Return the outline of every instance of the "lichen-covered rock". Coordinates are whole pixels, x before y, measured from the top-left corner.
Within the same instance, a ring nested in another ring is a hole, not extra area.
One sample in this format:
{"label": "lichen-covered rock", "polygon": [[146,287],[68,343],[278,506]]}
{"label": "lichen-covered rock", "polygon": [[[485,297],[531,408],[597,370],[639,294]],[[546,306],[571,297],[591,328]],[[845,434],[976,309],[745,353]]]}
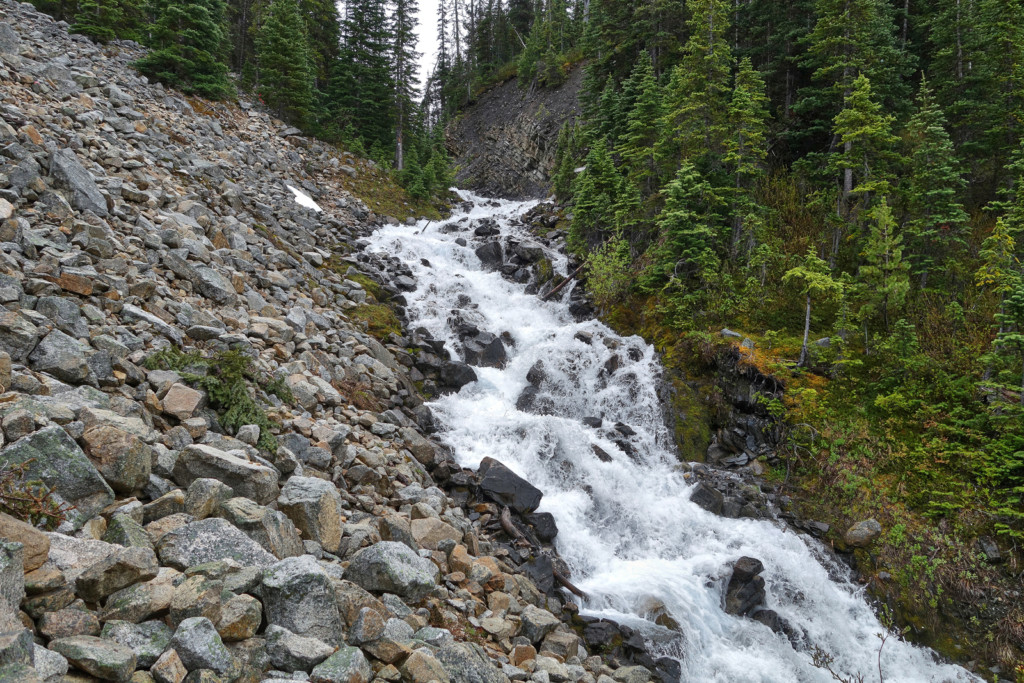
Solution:
{"label": "lichen-covered rock", "polygon": [[849,546],[857,548],[863,548],[872,544],[882,534],[882,527],[875,519],[868,519],[857,522],[848,529],[844,535],[844,541]]}
{"label": "lichen-covered rock", "polygon": [[0,451],[0,461],[14,464],[27,463],[27,478],[41,480],[63,501],[74,506],[65,516],[76,531],[89,519],[96,515],[114,500],[114,493],[85,454],[65,430],[57,425],[40,430]]}
{"label": "lichen-covered rock", "polygon": [[218,632],[225,643],[243,641],[255,636],[262,622],[262,604],[254,597],[242,594],[232,598],[222,605],[219,620],[216,625]]}
{"label": "lichen-covered rock", "polygon": [[97,678],[113,681],[128,681],[136,668],[137,660],[135,652],[130,648],[113,641],[93,636],[77,636],[53,640],[49,644],[49,649],[63,656],[75,667]]}
{"label": "lichen-covered rock", "polygon": [[315,541],[328,551],[333,553],[338,551],[342,535],[341,510],[341,498],[335,486],[329,482],[318,478],[292,476],[282,489],[278,502],[281,510],[289,517],[305,538]]}
{"label": "lichen-covered rock", "polygon": [[111,640],[132,649],[136,655],[138,668],[150,668],[167,648],[173,635],[173,631],[162,621],[154,620],[136,624],[118,620],[113,620],[104,624],[100,637]]}
{"label": "lichen-covered rock", "polygon": [[85,430],[82,439],[85,445],[85,451],[100,473],[114,491],[121,493],[131,493],[142,488],[148,483],[154,456],[153,449],[135,435],[111,425],[97,424]]}
{"label": "lichen-covered rock", "polygon": [[47,373],[65,382],[76,384],[85,382],[90,376],[90,369],[86,359],[91,350],[76,339],[59,330],[53,330],[38,344],[29,356],[30,365],[35,371]]}
{"label": "lichen-covered rock", "polygon": [[122,548],[89,567],[76,579],[76,593],[88,602],[97,602],[111,594],[126,587],[155,578],[160,569],[153,549],[133,547],[135,548]]}
{"label": "lichen-covered rock", "polygon": [[436,586],[439,576],[439,570],[431,561],[421,557],[404,544],[391,541],[382,541],[357,552],[346,571],[346,578],[369,591],[391,592],[414,601],[425,597]]}
{"label": "lichen-covered rock", "polygon": [[265,635],[267,652],[273,665],[280,670],[291,672],[300,671],[310,671],[334,652],[335,648],[315,638],[299,636],[277,625],[272,625],[267,628]]}
{"label": "lichen-covered rock", "polygon": [[183,621],[174,632],[170,645],[177,653],[185,667],[190,671],[209,669],[230,679],[237,675],[237,662],[223,643],[212,622],[204,617],[194,617]]}
{"label": "lichen-covered rock", "polygon": [[232,559],[244,566],[265,566],[275,562],[276,558],[262,547],[226,520],[219,518],[210,518],[189,523],[173,531],[166,533],[156,544],[161,563],[183,570],[191,566],[224,559]]}
{"label": "lichen-covered rock", "polygon": [[269,624],[279,626],[299,635],[316,638],[330,645],[338,645],[342,638],[342,625],[335,598],[335,590],[331,578],[315,559],[307,555],[283,560],[265,569],[262,578],[262,597]]}
{"label": "lichen-covered rock", "polygon": [[369,683],[373,677],[373,672],[368,661],[360,649],[348,646],[342,646],[332,655],[312,670],[310,677],[311,683]]}
{"label": "lichen-covered rock", "polygon": [[266,466],[251,462],[211,446],[195,444],[184,448],[175,464],[173,474],[178,484],[186,487],[198,478],[211,478],[216,479],[231,487],[237,496],[250,498],[263,505],[275,500],[278,494],[278,474],[273,470]]}
{"label": "lichen-covered rock", "polygon": [[22,543],[23,553],[24,570],[26,573],[36,569],[45,563],[49,555],[50,541],[47,535],[34,527],[5,513],[0,512],[0,539],[10,542]]}
{"label": "lichen-covered rock", "polygon": [[437,660],[441,663],[448,675],[451,683],[509,683],[508,677],[499,669],[493,666],[480,647],[465,643],[449,643],[439,649],[436,655]]}
{"label": "lichen-covered rock", "polygon": [[304,554],[302,540],[296,527],[283,512],[262,506],[247,498],[236,497],[221,504],[216,514],[226,519],[276,557],[281,559]]}
{"label": "lichen-covered rock", "polygon": [[72,206],[82,211],[89,211],[100,217],[104,217],[108,215],[106,200],[100,192],[92,175],[82,165],[74,151],[65,148],[54,151],[50,160],[50,171],[53,177],[71,192],[70,199]]}
{"label": "lichen-covered rock", "polygon": [[547,634],[551,632],[561,623],[559,619],[549,612],[528,604],[521,613],[521,635],[534,644],[540,642]]}

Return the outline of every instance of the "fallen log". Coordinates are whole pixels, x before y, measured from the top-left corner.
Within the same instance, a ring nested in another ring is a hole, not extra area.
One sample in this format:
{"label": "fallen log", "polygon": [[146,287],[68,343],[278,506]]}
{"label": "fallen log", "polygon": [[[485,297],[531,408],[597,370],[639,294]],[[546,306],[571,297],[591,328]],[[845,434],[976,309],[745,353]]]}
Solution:
{"label": "fallen log", "polygon": [[573,272],[569,275],[557,286],[549,292],[541,297],[541,301],[546,301],[550,298],[559,293],[566,285],[580,274],[586,265],[586,263],[581,265]]}
{"label": "fallen log", "polygon": [[[518,542],[531,547],[535,547],[520,530],[516,528],[512,521],[509,507],[504,507],[500,516],[500,520],[501,526],[506,533]],[[589,600],[587,594],[570,582],[567,577],[556,569],[553,569],[553,574],[556,580],[565,588],[578,597],[584,600]]]}

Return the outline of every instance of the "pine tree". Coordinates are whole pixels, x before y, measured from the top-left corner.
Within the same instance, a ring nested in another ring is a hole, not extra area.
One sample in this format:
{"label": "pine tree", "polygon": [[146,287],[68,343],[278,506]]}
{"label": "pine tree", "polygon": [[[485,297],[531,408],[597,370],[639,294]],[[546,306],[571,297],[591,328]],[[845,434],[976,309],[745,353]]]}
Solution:
{"label": "pine tree", "polygon": [[[882,113],[882,107],[874,98],[871,85],[866,76],[861,75],[854,81],[851,92],[842,111],[834,119],[834,131],[842,146],[842,151],[830,155],[829,170],[839,178],[840,188],[839,212],[842,219],[856,221],[858,211],[870,208],[872,197],[886,195],[890,192],[895,155],[893,151],[899,141],[892,131],[894,116]],[[833,238],[833,253],[838,252],[840,235],[838,229]]]}
{"label": "pine tree", "polygon": [[414,99],[417,93],[418,81],[416,76],[417,62],[420,56],[416,49],[416,14],[418,10],[416,0],[395,0],[395,6],[392,18],[393,51],[392,62],[393,66],[395,94],[395,154],[396,168],[400,170],[404,168],[404,140],[409,131]]}
{"label": "pine tree", "polygon": [[647,51],[641,53],[633,72],[624,89],[623,97],[624,105],[629,107],[625,117],[625,130],[616,152],[621,155],[631,181],[647,195],[653,191],[652,183],[654,175],[653,154],[658,132],[657,122],[661,115],[661,98],[654,76],[653,64]]}
{"label": "pine tree", "polygon": [[1021,279],[1019,272],[1019,262],[1015,255],[1016,247],[1015,241],[1009,230],[1005,220],[999,218],[992,232],[982,243],[980,254],[981,264],[975,274],[975,283],[978,287],[998,295],[1001,303],[1009,291],[1014,290]]}
{"label": "pine tree", "polygon": [[717,244],[716,213],[721,203],[712,186],[700,173],[692,162],[684,161],[678,170],[675,178],[667,184],[663,192],[665,196],[665,206],[657,220],[658,237],[647,253],[648,266],[644,275],[643,285],[649,289],[674,278],[685,280],[697,274],[713,259]]}
{"label": "pine tree", "polygon": [[1001,311],[994,316],[999,325],[999,332],[992,343],[996,353],[1004,354],[1011,351],[1016,355],[1021,378],[1019,386],[1019,402],[1024,407],[1024,280],[1018,280],[1004,301]]}
{"label": "pine tree", "polygon": [[600,141],[592,145],[585,162],[585,169],[578,175],[573,183],[574,206],[569,238],[570,248],[577,253],[585,253],[593,246],[601,243],[607,238],[609,229],[614,225],[614,208],[619,187],[619,178],[605,143]]}
{"label": "pine tree", "polygon": [[869,212],[871,228],[863,253],[865,263],[860,268],[860,277],[869,298],[860,311],[862,319],[866,319],[873,313],[880,313],[884,329],[888,331],[891,319],[902,309],[909,291],[908,264],[902,260],[902,239],[886,199],[882,198]]}
{"label": "pine tree", "polygon": [[952,142],[946,130],[946,122],[942,110],[936,102],[926,80],[922,78],[916,104],[917,111],[906,126],[905,137],[908,146],[909,176],[907,183],[908,219],[907,223],[908,253],[914,274],[920,276],[921,288],[925,287],[929,272],[942,266],[950,256],[958,252],[964,246],[963,237],[966,230],[968,218],[960,199],[966,185],[959,170]]}
{"label": "pine tree", "polygon": [[298,0],[299,11],[304,21],[308,48],[308,60],[313,80],[313,91],[324,91],[328,86],[331,68],[340,53],[340,20],[337,4],[334,0]]}
{"label": "pine tree", "polygon": [[230,85],[227,78],[227,66],[222,57],[224,45],[225,4],[223,0],[153,0],[152,8],[156,18],[150,33],[151,52],[136,63],[136,68],[145,75],[187,92],[215,99],[227,97],[230,93]]}
{"label": "pine tree", "polygon": [[281,118],[300,126],[309,125],[314,102],[313,89],[313,77],[304,23],[296,0],[273,0],[266,10],[256,38],[256,58],[259,65],[259,82],[257,88],[264,102]]}
{"label": "pine tree", "polygon": [[687,159],[703,158],[709,167],[716,168],[723,154],[723,143],[727,133],[728,105],[732,54],[728,39],[731,9],[726,0],[686,0],[690,16],[688,27],[690,32],[682,60],[672,71],[666,94],[666,115],[663,119],[661,137],[656,151],[659,164],[673,169],[679,157]]}
{"label": "pine tree", "polygon": [[729,170],[734,179],[731,213],[733,226],[731,248],[732,254],[736,254],[742,242],[746,241],[748,250],[753,248],[753,227],[758,221],[758,206],[753,194],[754,185],[764,174],[767,155],[767,99],[764,93],[764,82],[760,75],[753,67],[749,58],[742,58],[739,64],[729,108],[729,135],[724,141],[724,151],[723,162]]}
{"label": "pine tree", "polygon": [[79,0],[73,22],[69,29],[71,32],[83,34],[101,42],[106,42],[116,38],[141,41],[146,18],[142,0]]}

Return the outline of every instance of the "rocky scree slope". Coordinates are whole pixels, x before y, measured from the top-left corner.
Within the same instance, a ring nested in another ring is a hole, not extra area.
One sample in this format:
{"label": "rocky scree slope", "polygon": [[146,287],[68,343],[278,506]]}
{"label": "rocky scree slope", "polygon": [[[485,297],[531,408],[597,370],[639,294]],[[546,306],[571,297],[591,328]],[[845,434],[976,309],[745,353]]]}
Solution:
{"label": "rocky scree slope", "polygon": [[553,173],[559,132],[564,122],[573,119],[579,110],[578,95],[582,79],[582,68],[574,68],[565,83],[557,88],[524,87],[514,78],[497,85],[484,93],[447,127],[446,133],[447,147],[455,160],[457,185],[485,195],[515,199],[542,197],[550,193],[550,178]]}
{"label": "rocky scree slope", "polygon": [[[575,611],[554,586],[551,520],[531,514],[540,493],[496,462],[481,474],[461,470],[427,435],[433,423],[413,381],[452,391],[472,370],[448,358],[435,340],[392,333],[379,341],[353,320],[380,295],[401,305],[401,290],[417,286],[398,266],[358,253],[359,237],[381,220],[342,188],[341,178],[365,171],[360,161],[296,134],[248,103],[211,108],[148,82],[128,67],[143,51],[131,42],[97,46],[29,6],[2,0],[0,9],[0,459],[5,476],[20,467],[66,507],[65,521],[52,533],[0,514],[0,681],[256,681],[502,683],[645,683],[672,664],[652,661],[634,632],[607,622],[582,637],[570,627]],[[227,391],[216,381],[238,358],[252,364],[249,380]],[[309,193],[324,209],[320,213],[297,205],[286,183]],[[247,394],[258,408],[238,409]]]}

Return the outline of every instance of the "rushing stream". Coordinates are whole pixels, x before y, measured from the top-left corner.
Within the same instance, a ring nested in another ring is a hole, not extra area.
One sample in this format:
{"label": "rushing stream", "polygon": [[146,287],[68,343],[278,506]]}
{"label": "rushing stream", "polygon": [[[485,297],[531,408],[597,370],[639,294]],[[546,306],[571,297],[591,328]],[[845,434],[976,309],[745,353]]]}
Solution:
{"label": "rushing stream", "polygon": [[[370,249],[395,255],[407,263],[417,277],[418,288],[406,296],[411,327],[424,327],[458,358],[459,341],[448,321],[456,309],[470,309],[481,330],[512,336],[506,368],[475,368],[479,380],[430,404],[459,464],[475,469],[486,455],[498,459],[544,492],[540,510],[553,513],[559,529],[555,545],[572,570],[573,582],[589,595],[580,613],[607,618],[641,629],[654,655],[680,658],[684,681],[759,682],[832,681],[831,674],[811,664],[815,646],[835,658],[831,668],[852,680],[878,681],[881,626],[857,585],[833,579],[848,574],[821,552],[819,543],[774,522],[724,518],[711,514],[689,501],[691,488],[671,446],[656,394],[660,367],[653,348],[637,337],[622,338],[598,321],[575,322],[563,302],[545,302],[494,272],[486,272],[474,252],[473,220],[495,218],[503,236],[530,237],[517,220],[533,203],[493,202],[463,192],[474,208],[440,223],[385,227],[373,235]],[[733,562],[745,555],[763,561],[767,604],[801,633],[796,646],[757,621],[726,614],[721,603]],[[932,653],[889,637],[881,652],[881,667],[886,683],[977,681],[959,667],[938,663]],[[525,413],[515,408],[529,369],[542,359],[547,378],[540,392],[551,408],[548,415]],[[637,434],[629,438],[637,452],[628,456],[611,439],[615,422],[627,423]],[[655,625],[652,619],[666,611],[679,626],[678,631]],[[603,366],[615,354],[620,368],[609,377]],[[566,258],[551,253],[557,272],[566,273]],[[603,417],[603,428],[587,427],[581,419]],[[595,456],[592,443],[613,457],[607,463]],[[466,217],[460,232],[441,229]]]}

